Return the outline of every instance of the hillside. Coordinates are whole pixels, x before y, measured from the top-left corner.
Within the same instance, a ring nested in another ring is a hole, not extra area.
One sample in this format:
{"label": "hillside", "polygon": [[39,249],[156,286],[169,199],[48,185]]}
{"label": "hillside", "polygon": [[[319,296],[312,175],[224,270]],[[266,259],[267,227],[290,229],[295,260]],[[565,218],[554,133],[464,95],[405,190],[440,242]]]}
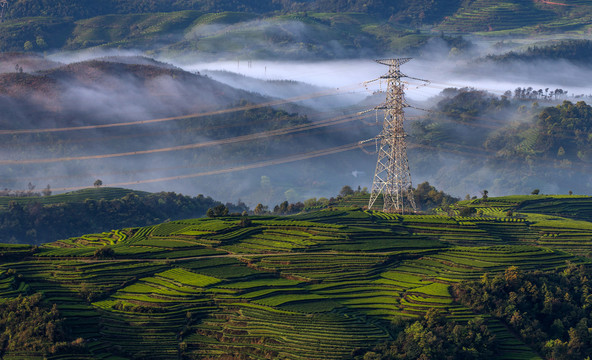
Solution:
{"label": "hillside", "polygon": [[412,53],[440,32],[502,36],[510,34],[520,36],[568,33],[575,37],[584,36],[589,29],[589,18],[592,8],[587,2],[570,1],[558,2],[523,0],[509,0],[505,1],[477,0],[400,1],[395,3],[381,0],[365,1],[346,1],[327,0],[305,1],[221,2],[190,0],[173,2],[128,0],[106,1],[96,4],[87,1],[37,0],[9,1],[5,20],[0,26],[0,50],[37,52],[93,48],[114,49],[131,49],[154,52],[164,56],[195,55],[209,59],[234,58],[255,59],[288,58],[292,59],[347,58],[384,55],[393,51]]}
{"label": "hillside", "polygon": [[[0,188],[16,191],[24,188],[28,182],[43,188],[49,184],[52,189],[77,188],[91,185],[97,179],[116,187],[135,186],[139,179],[166,178],[241,166],[246,163],[274,160],[279,157],[316,151],[328,146],[341,146],[354,140],[355,132],[340,133],[338,125],[328,129],[313,124],[319,120],[333,126],[333,113],[320,113],[304,105],[331,107],[328,89],[282,82],[261,82],[260,90],[264,95],[223,84],[209,76],[182,70],[178,67],[141,56],[114,56],[47,67],[33,62],[23,63],[23,59],[39,59],[19,54],[5,55],[6,61],[24,67],[29,66],[28,72],[12,72],[0,74],[0,103],[3,109],[0,120],[2,142],[0,147],[6,154]],[[173,188],[165,187],[139,188],[153,192],[174,191],[194,194],[207,193],[226,202],[234,202],[246,196],[255,198],[265,191],[265,201],[281,202],[287,190],[309,183],[302,178],[319,177],[322,169],[305,171],[253,172],[235,177],[221,176],[216,180],[176,182],[182,186]],[[273,189],[261,189],[262,176],[271,177]],[[293,97],[304,101],[284,100],[277,96]],[[228,183],[228,187],[220,188],[219,183]],[[334,163],[338,167],[341,160]]]}
{"label": "hillside", "polygon": [[[431,113],[424,118],[410,124],[410,146],[415,148],[410,157],[416,171],[428,178],[430,182],[446,188],[453,193],[460,194],[464,193],[476,194],[486,188],[494,194],[527,193],[538,187],[547,192],[584,194],[589,193],[581,179],[589,169],[590,142],[586,137],[590,123],[589,95],[566,96],[564,89],[536,88],[530,86],[506,91],[501,95],[486,91],[470,88],[448,88],[439,95]],[[438,153],[439,160],[434,159],[434,153]]]}
{"label": "hillside", "polygon": [[61,0],[17,0],[11,2],[6,15],[16,18],[42,16],[71,17],[75,19],[88,18],[101,15],[112,14],[171,12],[185,10],[194,10],[212,13],[232,11],[248,12],[262,14],[281,12],[313,11],[322,12],[365,12],[387,18],[400,13],[408,13],[407,16],[419,17],[410,10],[421,8],[427,14],[423,15],[431,19],[438,16],[448,8],[458,6],[460,2],[459,0],[443,0],[431,1],[427,0],[413,1],[407,0],[394,3],[383,0],[374,0],[370,1],[360,0],[349,1],[331,0],[291,1],[278,2],[270,0],[255,1],[251,0],[238,2],[231,0],[212,1],[196,0],[188,0],[171,2],[164,0],[107,0],[100,3],[84,0],[65,1]]}
{"label": "hillside", "polygon": [[108,201],[122,198],[132,193],[141,197],[147,196],[149,193],[141,191],[137,191],[121,188],[105,188],[99,187],[97,188],[89,188],[60,194],[45,196],[0,196],[0,209],[5,208],[12,202],[20,204],[37,203],[45,205],[71,202],[82,203],[87,200],[93,200],[97,201],[102,199]]}
{"label": "hillside", "polygon": [[[30,196],[0,196],[0,242],[15,244],[22,243],[37,245],[58,239],[81,235],[90,231],[99,232],[129,226],[144,226],[157,224],[166,220],[205,216],[208,209],[222,204],[212,198],[201,195],[193,197],[170,192],[151,193],[120,188],[109,188],[105,187],[80,190],[56,195],[40,196],[33,192]],[[226,206],[234,213],[241,213],[248,209],[243,202],[236,205],[227,202]]]}
{"label": "hillside", "polygon": [[[65,327],[71,330],[62,338],[66,345],[54,346],[52,359],[109,357],[166,359],[175,356],[190,358],[265,357],[342,359],[367,352],[374,346],[394,339],[401,329],[388,324],[397,319],[415,321],[434,309],[448,320],[465,324],[478,317],[485,321],[481,329],[495,335],[496,359],[539,359],[537,354],[519,338],[496,316],[476,313],[453,298],[449,288],[468,280],[508,273],[508,266],[526,275],[532,270],[550,272],[591,264],[589,260],[564,251],[589,249],[590,223],[528,212],[509,218],[498,209],[498,202],[516,208],[528,205],[508,198],[492,198],[480,205],[492,204],[487,213],[479,216],[397,215],[351,208],[335,208],[287,217],[268,216],[230,217],[174,221],[155,226],[125,229],[62,240],[35,248],[24,246],[3,246],[1,297],[7,299],[43,292],[46,306],[55,304]],[[7,356],[32,356],[31,350],[16,346],[5,350]],[[52,340],[41,336],[39,348],[49,350]],[[568,209],[572,203],[565,202],[561,206]]]}
{"label": "hillside", "polygon": [[220,13],[212,13],[188,10],[174,12],[132,14],[109,14],[82,19],[38,17],[8,20],[0,25],[0,51],[30,51],[40,52],[52,49],[73,50],[92,48],[96,50],[119,49],[139,50],[168,57],[185,55],[195,60],[196,56],[203,60],[237,59],[264,59],[279,58],[300,59],[357,58],[368,55],[381,54],[393,49],[408,50],[425,43],[431,36],[419,34],[414,30],[365,13],[334,13],[320,12],[260,15],[246,12],[229,11]]}

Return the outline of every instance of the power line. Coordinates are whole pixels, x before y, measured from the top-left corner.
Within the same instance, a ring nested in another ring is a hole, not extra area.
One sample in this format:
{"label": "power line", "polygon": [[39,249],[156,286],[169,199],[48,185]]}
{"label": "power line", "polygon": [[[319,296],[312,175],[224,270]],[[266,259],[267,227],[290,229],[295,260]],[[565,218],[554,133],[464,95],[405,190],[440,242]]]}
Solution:
{"label": "power line", "polygon": [[[140,170],[115,171],[92,174],[88,173],[84,174],[71,174],[60,176],[46,177],[48,176],[33,178],[29,177],[25,178],[0,178],[0,181],[23,182],[38,180],[60,180],[76,178],[93,177],[93,178],[117,175],[129,175],[161,171],[166,171],[182,169],[189,169],[203,166],[194,164],[187,166],[174,166],[155,168],[143,168]],[[409,149],[420,149],[431,150],[475,157],[481,157],[494,158],[490,156],[476,152],[479,151],[486,153],[495,153],[494,151],[472,147],[454,143],[440,143],[440,144],[451,147],[451,149],[426,145],[426,144],[410,142]],[[471,152],[464,152],[459,150],[453,149],[459,147],[468,149]]]}
{"label": "power line", "polygon": [[46,158],[22,160],[0,160],[0,165],[16,165],[39,164],[84,160],[91,160],[143,155],[202,148],[213,146],[218,146],[276,136],[284,135],[296,132],[308,131],[313,129],[341,124],[357,120],[362,116],[358,114],[340,116],[317,123],[296,125],[291,127],[238,136],[219,140],[215,140],[198,143],[163,148],[107,154],[78,156],[55,158]]}
{"label": "power line", "polygon": [[[277,165],[325,156],[352,150],[359,148],[361,144],[357,143],[348,144],[327,149],[320,150],[289,156],[284,158],[271,160],[244,165],[236,166],[228,168],[208,171],[190,174],[133,181],[106,184],[103,186],[117,187],[153,183],[193,178],[205,176],[217,175],[247,170],[264,167]],[[80,186],[78,187],[74,187],[54,188],[53,191],[72,191],[87,188],[89,186]]]}
{"label": "power line", "polygon": [[[245,121],[230,123],[225,123],[220,125],[194,126],[184,128],[167,130],[166,135],[181,134],[186,134],[194,132],[202,132],[207,131],[249,126],[260,124],[269,124],[269,119],[262,117],[249,121]],[[146,132],[141,133],[137,132],[120,135],[105,136],[101,134],[97,136],[86,137],[82,138],[78,137],[58,140],[60,145],[65,144],[79,143],[102,142],[113,140],[129,139],[164,135],[162,130]],[[39,141],[30,141],[26,142],[25,146],[48,145],[56,145],[56,139],[47,138],[47,140]],[[282,121],[286,119],[292,119],[296,116],[292,114],[287,114],[274,118],[274,121]],[[324,115],[343,113],[338,111],[309,114],[306,115],[312,117]],[[14,144],[7,141],[0,143],[0,147],[14,147]],[[328,119],[324,119],[317,121],[323,121]]]}
{"label": "power line", "polygon": [[241,111],[246,111],[266,107],[276,106],[288,103],[296,102],[320,97],[329,96],[344,92],[350,89],[361,87],[360,83],[342,88],[326,91],[312,93],[284,99],[271,101],[257,104],[252,104],[230,108],[178,116],[154,119],[95,125],[74,126],[70,127],[35,129],[0,130],[0,135],[11,135],[26,134],[47,133],[74,131],[102,129],[107,128],[142,125],[165,122],[216,115],[225,114]]}

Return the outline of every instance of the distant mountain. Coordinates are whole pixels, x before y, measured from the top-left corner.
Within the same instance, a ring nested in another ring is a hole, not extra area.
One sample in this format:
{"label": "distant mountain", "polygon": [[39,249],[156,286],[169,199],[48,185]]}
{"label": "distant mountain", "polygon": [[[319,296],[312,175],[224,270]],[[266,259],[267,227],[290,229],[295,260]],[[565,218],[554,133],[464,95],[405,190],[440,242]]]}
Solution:
{"label": "distant mountain", "polygon": [[[168,64],[141,57],[108,57],[69,64],[53,64],[52,68],[37,71],[0,73],[0,122],[4,160],[0,189],[22,190],[29,182],[42,186],[49,184],[52,188],[89,186],[99,177],[106,185],[141,184],[136,181],[192,175],[184,181],[177,181],[174,190],[189,194],[206,193],[225,201],[264,199],[268,202],[282,202],[288,189],[292,197],[335,186],[326,177],[338,176],[337,169],[348,174],[356,168],[348,157],[337,158],[329,165],[310,168],[306,161],[289,169],[254,170],[247,174],[238,172],[244,164],[259,163],[356,142],[361,124],[351,121],[329,127],[314,126],[314,122],[344,116],[343,112],[318,115],[316,111],[303,105],[323,106],[323,97],[313,94],[324,89],[287,82],[253,81],[253,91],[242,90],[219,82],[203,74],[188,72]],[[236,174],[201,177],[200,173],[237,167]],[[13,58],[5,57],[6,62],[21,62],[28,57],[16,53]],[[303,98],[302,103],[281,99],[292,96]],[[144,189],[156,192],[170,188],[158,187]]]}
{"label": "distant mountain", "polygon": [[[56,127],[69,126],[80,122],[80,116],[84,117],[84,124],[98,124],[107,120],[112,122],[118,119],[144,119],[148,117],[183,115],[208,109],[213,110],[233,105],[241,100],[252,101],[260,101],[265,98],[249,92],[235,89],[204,76],[187,72],[173,66],[144,58],[107,58],[74,63],[65,65],[52,62],[40,62],[36,56],[26,57],[20,53],[12,56],[4,55],[4,65],[9,68],[22,64],[32,71],[14,72],[0,74],[0,94],[6,96],[0,99],[11,103],[4,106],[5,110],[19,111],[25,109],[29,115],[21,117],[17,122],[14,117],[0,116],[0,123],[3,129],[32,128],[46,127],[50,124]],[[140,98],[144,105],[141,112],[136,114],[126,110],[126,107],[136,108]],[[100,96],[103,103],[93,105],[92,96]],[[110,118],[106,120],[104,111],[109,113]],[[101,107],[101,114],[93,107]],[[103,108],[109,104],[114,106],[110,108]],[[83,100],[89,100],[86,105]]]}

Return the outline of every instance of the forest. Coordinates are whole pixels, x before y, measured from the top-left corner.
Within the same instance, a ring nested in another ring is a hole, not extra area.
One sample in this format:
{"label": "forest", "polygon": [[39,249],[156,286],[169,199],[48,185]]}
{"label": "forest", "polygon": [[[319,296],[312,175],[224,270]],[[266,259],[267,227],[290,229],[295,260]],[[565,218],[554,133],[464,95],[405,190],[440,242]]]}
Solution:
{"label": "forest", "polygon": [[465,282],[455,285],[452,291],[455,299],[479,313],[488,313],[508,324],[524,341],[549,359],[586,359],[592,352],[592,297],[589,280],[592,275],[590,268],[572,265],[561,272],[523,272],[515,267],[509,267],[504,273],[493,276],[485,274],[479,281]]}
{"label": "forest", "polygon": [[[13,201],[4,209],[0,209],[0,239],[5,243],[19,243],[40,244],[58,239],[81,235],[90,231],[100,232],[112,229],[130,226],[146,226],[169,220],[204,216],[208,209],[220,204],[211,198],[200,195],[196,197],[185,196],[171,192],[165,192],[139,196],[132,193],[122,198],[109,200],[102,199],[96,200],[88,199],[82,202],[66,202],[55,204],[43,205],[38,202],[23,204]],[[241,212],[247,209],[245,204],[234,205],[226,204],[234,212]]]}
{"label": "forest", "polygon": [[369,350],[357,349],[352,352],[353,358],[358,360],[414,360],[418,359],[451,360],[490,359],[494,357],[498,348],[498,341],[490,331],[482,318],[474,318],[464,325],[453,321],[448,321],[434,309],[430,309],[422,319],[415,321],[395,321],[392,331],[397,334],[396,339],[379,345]]}
{"label": "forest", "polygon": [[569,40],[561,40],[554,43],[537,45],[527,47],[525,51],[513,51],[499,55],[489,55],[480,60],[499,62],[502,63],[508,63],[514,61],[534,62],[564,59],[580,65],[589,66],[592,55],[592,41],[583,39],[571,39]]}
{"label": "forest", "polygon": [[[588,135],[592,125],[592,107],[584,101],[573,102],[568,100],[554,106],[541,106],[536,99],[543,101],[548,91],[518,88],[514,92],[508,91],[502,96],[497,96],[485,91],[468,89],[448,89],[442,92],[443,97],[436,105],[436,110],[424,120],[413,122],[411,133],[415,141],[436,146],[445,146],[452,137],[461,144],[481,149],[495,155],[489,161],[509,160],[519,162],[536,159],[544,159],[557,162],[557,165],[570,166],[574,162],[588,162],[592,153],[592,139]],[[560,88],[550,94],[564,93]]]}

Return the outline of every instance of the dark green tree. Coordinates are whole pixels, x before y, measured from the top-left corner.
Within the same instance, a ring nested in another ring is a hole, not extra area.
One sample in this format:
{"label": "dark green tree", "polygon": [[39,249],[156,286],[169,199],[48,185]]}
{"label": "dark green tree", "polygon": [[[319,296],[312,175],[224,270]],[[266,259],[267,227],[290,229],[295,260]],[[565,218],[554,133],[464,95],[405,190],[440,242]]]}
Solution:
{"label": "dark green tree", "polygon": [[344,186],[343,186],[339,194],[344,197],[347,196],[352,195],[355,193],[351,186],[346,185]]}

